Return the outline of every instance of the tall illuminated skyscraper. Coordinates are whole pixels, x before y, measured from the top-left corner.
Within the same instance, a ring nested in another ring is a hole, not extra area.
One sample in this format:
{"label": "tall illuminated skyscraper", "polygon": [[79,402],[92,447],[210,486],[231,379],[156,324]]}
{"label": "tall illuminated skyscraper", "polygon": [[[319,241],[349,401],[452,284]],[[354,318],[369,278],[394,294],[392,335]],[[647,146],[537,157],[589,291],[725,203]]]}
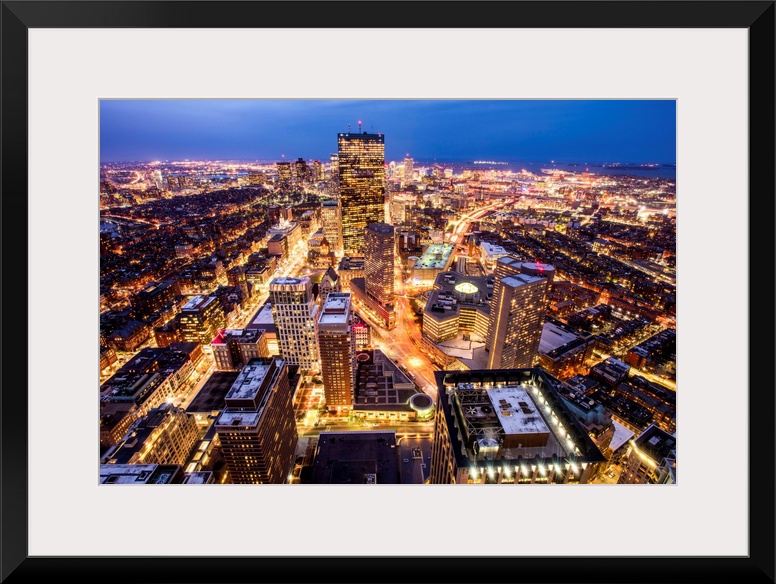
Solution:
{"label": "tall illuminated skyscraper", "polygon": [[325,238],[329,244],[331,249],[338,258],[343,256],[342,212],[342,208],[338,199],[328,199],[322,202],[321,213],[321,220],[323,233]]}
{"label": "tall illuminated skyscraper", "polygon": [[321,369],[327,407],[350,407],[353,399],[353,389],[355,354],[356,347],[354,330],[352,330],[353,320],[353,312],[350,293],[330,292],[324,304],[318,324],[318,335],[321,363]]}
{"label": "tall illuminated skyscraper", "polygon": [[402,183],[405,187],[413,183],[414,169],[414,160],[409,157],[405,157],[403,165],[404,177]]}
{"label": "tall illuminated skyscraper", "polygon": [[541,337],[549,289],[554,275],[554,267],[547,265],[520,262],[510,257],[505,257],[498,260],[495,272],[494,290],[491,305],[490,331],[487,344],[488,356],[488,369],[528,368],[533,366]]}
{"label": "tall illuminated skyscraper", "polygon": [[348,256],[363,255],[364,241],[364,230],[369,223],[383,222],[385,217],[384,194],[385,190],[384,183],[384,138],[383,134],[355,133],[338,133],[338,156],[340,195],[342,210],[342,224],[344,253]]}
{"label": "tall illuminated skyscraper", "polygon": [[364,248],[365,264],[365,284],[367,294],[376,300],[382,306],[392,305],[394,300],[394,266],[395,234],[393,226],[383,223],[372,223],[366,227]]}
{"label": "tall illuminated skyscraper", "polygon": [[307,164],[305,160],[300,157],[293,165],[292,171],[297,184],[300,184],[308,180],[309,176],[309,169]]}

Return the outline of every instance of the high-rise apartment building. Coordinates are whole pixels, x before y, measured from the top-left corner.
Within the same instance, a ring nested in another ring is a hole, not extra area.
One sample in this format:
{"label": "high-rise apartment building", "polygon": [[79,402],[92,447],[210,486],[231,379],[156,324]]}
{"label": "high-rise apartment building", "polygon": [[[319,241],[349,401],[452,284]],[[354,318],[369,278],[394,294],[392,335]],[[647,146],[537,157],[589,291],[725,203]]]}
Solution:
{"label": "high-rise apartment building", "polygon": [[536,358],[541,337],[549,289],[554,273],[554,267],[520,262],[508,256],[498,260],[495,270],[494,290],[491,302],[490,325],[487,347],[488,348],[488,369],[507,369],[532,367]]}
{"label": "high-rise apartment building", "polygon": [[343,256],[342,208],[339,199],[329,199],[322,202],[321,211],[321,219],[323,234],[335,256],[339,258]]}
{"label": "high-rise apartment building", "polygon": [[275,278],[271,281],[269,287],[269,300],[275,325],[280,353],[288,365],[297,365],[304,371],[318,370],[317,324],[319,307],[313,294],[311,281],[308,276]]}
{"label": "high-rise apartment building", "polygon": [[395,240],[394,227],[381,222],[371,224],[366,227],[364,239],[365,277],[366,292],[382,306],[392,305],[394,300],[394,272]]}
{"label": "high-rise apartment building", "polygon": [[214,423],[232,484],[281,484],[285,482],[291,469],[298,436],[294,416],[287,364],[282,358],[252,359],[243,369],[225,396],[225,409]]}
{"label": "high-rise apartment building", "polygon": [[352,403],[356,342],[353,326],[353,310],[350,293],[330,292],[324,304],[318,323],[318,337],[322,375],[327,407],[350,407]]}
{"label": "high-rise apartment building", "polygon": [[384,198],[385,189],[384,184],[384,135],[365,133],[338,133],[338,159],[340,194],[342,208],[343,238],[344,254],[350,256],[363,254],[364,242],[364,228],[371,223],[383,222],[385,213]]}

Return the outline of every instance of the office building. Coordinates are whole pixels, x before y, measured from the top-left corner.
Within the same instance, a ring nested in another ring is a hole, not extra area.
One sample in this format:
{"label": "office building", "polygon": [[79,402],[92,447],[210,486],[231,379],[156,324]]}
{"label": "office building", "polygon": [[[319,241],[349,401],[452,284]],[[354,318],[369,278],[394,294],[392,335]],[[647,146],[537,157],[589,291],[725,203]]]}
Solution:
{"label": "office building", "polygon": [[307,164],[304,159],[300,157],[293,165],[293,173],[297,184],[308,181],[309,171]]}
{"label": "office building", "polygon": [[311,281],[308,276],[275,278],[269,284],[269,301],[276,330],[280,354],[288,365],[295,365],[306,371],[318,370],[318,361],[317,328],[319,307],[313,294]]}
{"label": "office building", "polygon": [[414,160],[408,157],[404,159],[403,166],[403,175],[402,188],[412,184],[413,180],[414,172]]}
{"label": "office building", "polygon": [[466,276],[456,272],[447,271],[439,273],[433,282],[433,289],[427,295],[427,300],[422,313],[422,343],[423,349],[435,363],[444,369],[463,368],[478,369],[485,368],[487,364],[487,356],[485,346],[489,330],[490,298],[493,287],[493,276]]}
{"label": "office building", "polygon": [[489,335],[487,344],[489,369],[508,369],[532,367],[536,358],[541,337],[550,285],[555,269],[551,266],[541,266],[531,263],[522,263],[508,257],[498,259],[495,275],[493,296],[491,302]]}
{"label": "office building", "polygon": [[214,424],[218,435],[231,482],[237,484],[281,484],[285,482],[291,469],[298,436],[293,411],[287,364],[282,358],[253,359],[240,373],[225,398],[225,408]]}
{"label": "office building", "polygon": [[339,258],[343,256],[342,210],[339,199],[329,199],[322,202],[321,211],[321,218],[323,234],[330,247],[330,251],[333,251],[336,257]]}
{"label": "office building", "polygon": [[351,294],[332,292],[328,296],[323,306],[318,323],[318,339],[321,367],[326,403],[329,408],[348,408],[352,406],[355,356],[355,335],[352,329],[353,308],[351,302]]}
{"label": "office building", "polygon": [[365,265],[364,269],[367,294],[375,300],[382,306],[393,305],[394,297],[394,284],[395,280],[394,269],[395,244],[394,227],[384,223],[372,223],[365,228],[365,245],[364,249]]}
{"label": "office building", "polygon": [[180,327],[180,336],[183,341],[199,343],[207,347],[220,329],[225,328],[226,324],[225,314],[216,296],[209,296],[197,295],[186,302],[182,308],[179,319]]}
{"label": "office building", "polygon": [[338,157],[340,196],[342,211],[342,226],[344,255],[364,255],[364,230],[370,223],[380,223],[384,221],[385,188],[384,183],[384,138],[383,134],[353,133],[338,133]]}
{"label": "office building", "polygon": [[430,477],[430,484],[458,484],[475,483],[498,484],[580,484],[589,482],[606,459],[565,403],[555,387],[559,382],[539,368],[508,369],[435,372],[438,388],[438,394]]}
{"label": "office building", "polygon": [[291,162],[277,162],[276,165],[278,176],[278,181],[283,184],[290,184],[292,177],[292,173]]}

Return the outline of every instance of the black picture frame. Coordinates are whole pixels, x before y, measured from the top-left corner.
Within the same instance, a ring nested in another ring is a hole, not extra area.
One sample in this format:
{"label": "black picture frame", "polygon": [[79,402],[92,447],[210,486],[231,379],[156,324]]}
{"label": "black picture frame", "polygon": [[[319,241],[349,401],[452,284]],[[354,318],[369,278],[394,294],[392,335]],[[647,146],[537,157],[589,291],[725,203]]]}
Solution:
{"label": "black picture frame", "polygon": [[[749,34],[749,321],[763,323],[767,338],[760,339],[752,326],[749,335],[749,555],[745,557],[535,557],[487,557],[487,568],[474,557],[173,557],[29,557],[27,551],[27,437],[28,433],[27,376],[27,243],[29,214],[27,207],[27,31],[34,27],[72,28],[247,27],[286,27],[289,2],[211,1],[64,1],[2,1],[2,270],[11,286],[2,290],[2,380],[0,442],[1,468],[0,580],[10,582],[53,582],[71,578],[78,582],[243,582],[268,581],[268,574],[282,582],[430,582],[531,581],[554,582],[774,582],[774,386],[772,372],[774,353],[774,1],[670,1],[412,2],[413,17],[410,22],[393,2],[363,2],[356,11],[351,2],[294,2],[294,28],[364,27],[365,21],[384,28],[504,27],[504,22],[519,22],[519,28],[745,28]],[[711,473],[712,480],[742,480],[719,469]],[[670,536],[670,517],[660,527]],[[431,530],[428,537],[449,537]]]}

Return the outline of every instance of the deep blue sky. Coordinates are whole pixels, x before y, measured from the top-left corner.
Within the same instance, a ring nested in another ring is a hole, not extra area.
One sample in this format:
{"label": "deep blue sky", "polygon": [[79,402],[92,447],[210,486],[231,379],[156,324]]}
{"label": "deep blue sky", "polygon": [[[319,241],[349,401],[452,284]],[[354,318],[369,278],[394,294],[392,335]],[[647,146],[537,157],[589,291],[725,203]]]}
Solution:
{"label": "deep blue sky", "polygon": [[100,139],[101,161],[212,159],[276,160],[301,158],[327,160],[337,149],[337,132],[356,131],[359,119],[363,122],[362,130],[385,134],[386,161],[402,159],[407,154],[418,159],[469,159],[577,162],[675,162],[676,109],[674,100],[260,100],[101,100],[100,105]]}

